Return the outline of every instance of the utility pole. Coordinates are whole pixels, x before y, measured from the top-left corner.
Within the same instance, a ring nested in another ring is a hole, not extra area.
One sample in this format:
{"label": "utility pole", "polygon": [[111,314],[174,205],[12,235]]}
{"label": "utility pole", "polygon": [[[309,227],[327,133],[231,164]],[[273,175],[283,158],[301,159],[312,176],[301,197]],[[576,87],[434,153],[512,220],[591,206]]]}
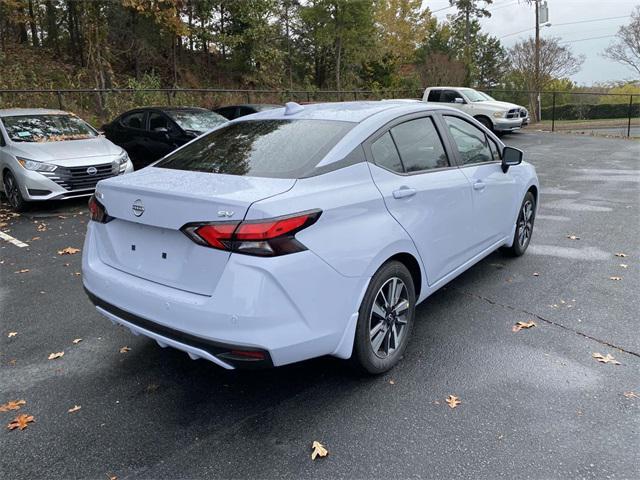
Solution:
{"label": "utility pole", "polygon": [[535,109],[536,107],[535,117],[538,122],[541,121],[540,76],[540,32],[539,9],[539,0],[535,0],[535,72],[534,76],[536,100]]}

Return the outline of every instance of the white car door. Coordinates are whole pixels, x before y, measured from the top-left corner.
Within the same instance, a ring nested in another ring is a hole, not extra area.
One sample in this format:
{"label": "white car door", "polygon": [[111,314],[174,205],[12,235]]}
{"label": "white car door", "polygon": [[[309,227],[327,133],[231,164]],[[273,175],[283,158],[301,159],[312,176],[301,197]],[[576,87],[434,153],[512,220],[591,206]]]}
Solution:
{"label": "white car door", "polygon": [[478,254],[500,241],[510,234],[513,221],[512,214],[512,203],[517,190],[517,185],[512,175],[502,171],[500,155],[496,144],[483,130],[462,117],[444,113],[442,116],[451,136],[454,146],[457,150],[457,157],[461,172],[465,175],[471,185],[473,193],[473,203],[475,227],[473,233],[474,244]]}
{"label": "white car door", "polygon": [[471,258],[472,254],[469,238],[474,226],[470,185],[466,177],[450,158],[451,152],[446,149],[432,117],[421,114],[400,120],[365,143],[365,150],[372,163],[370,167],[373,179],[383,196],[387,209],[412,238],[421,257],[427,275],[428,283],[432,285]]}

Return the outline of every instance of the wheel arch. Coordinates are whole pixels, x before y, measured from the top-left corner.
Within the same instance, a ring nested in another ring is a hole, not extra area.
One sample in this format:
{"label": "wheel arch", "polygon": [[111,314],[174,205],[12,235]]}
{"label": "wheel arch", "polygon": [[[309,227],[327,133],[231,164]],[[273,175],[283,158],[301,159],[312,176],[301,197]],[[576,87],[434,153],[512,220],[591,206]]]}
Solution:
{"label": "wheel arch", "polygon": [[391,261],[397,261],[403,264],[410,272],[414,285],[416,298],[419,298],[422,288],[422,271],[419,261],[411,254],[406,252],[402,252],[394,255],[387,259],[381,266]]}
{"label": "wheel arch", "polygon": [[493,120],[488,116],[484,114],[477,114],[479,115],[474,115],[473,118],[482,123],[480,119],[486,119],[489,123],[489,124],[493,126],[494,124]]}

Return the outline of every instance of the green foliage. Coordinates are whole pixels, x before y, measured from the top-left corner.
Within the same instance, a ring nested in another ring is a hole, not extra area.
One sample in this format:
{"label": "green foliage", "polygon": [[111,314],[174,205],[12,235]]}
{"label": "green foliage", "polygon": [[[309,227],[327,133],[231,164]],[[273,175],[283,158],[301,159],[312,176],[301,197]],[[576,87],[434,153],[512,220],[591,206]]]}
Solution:
{"label": "green foliage", "polygon": [[[629,114],[629,97],[626,97],[627,103],[589,104],[577,104],[557,105],[555,109],[555,120],[562,120],[604,119],[617,118],[627,118]],[[547,107],[542,109],[542,118],[551,119],[553,114],[552,107]],[[640,104],[634,103],[631,109],[631,116],[636,117],[640,116]],[[615,97],[602,97],[610,99]]]}

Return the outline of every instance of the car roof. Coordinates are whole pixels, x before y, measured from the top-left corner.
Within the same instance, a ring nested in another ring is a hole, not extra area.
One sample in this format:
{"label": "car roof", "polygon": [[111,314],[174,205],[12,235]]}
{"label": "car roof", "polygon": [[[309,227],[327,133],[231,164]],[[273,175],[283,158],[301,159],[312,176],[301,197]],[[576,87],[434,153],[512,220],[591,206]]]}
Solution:
{"label": "car roof", "polygon": [[58,115],[63,114],[69,115],[70,113],[65,111],[53,109],[37,108],[11,108],[7,109],[0,109],[0,117],[16,116],[35,115],[42,115],[53,114]]}
{"label": "car roof", "polygon": [[219,107],[215,108],[218,109],[228,108],[247,107],[251,108],[260,107],[271,107],[276,108],[283,107],[283,105],[282,104],[260,103],[246,103],[242,104],[239,104],[223,105]]}
{"label": "car roof", "polygon": [[281,119],[285,120],[298,119],[331,120],[359,123],[368,118],[380,113],[393,111],[399,115],[416,111],[430,111],[442,108],[422,102],[413,102],[386,100],[384,101],[363,101],[341,102],[321,103],[301,105],[299,110],[294,113],[286,114],[286,108],[278,108],[264,111],[236,119],[235,121],[247,121],[259,119]]}
{"label": "car roof", "polygon": [[476,90],[470,87],[454,86],[431,86],[433,87],[428,87],[427,90],[432,89],[448,89],[467,90]]}

